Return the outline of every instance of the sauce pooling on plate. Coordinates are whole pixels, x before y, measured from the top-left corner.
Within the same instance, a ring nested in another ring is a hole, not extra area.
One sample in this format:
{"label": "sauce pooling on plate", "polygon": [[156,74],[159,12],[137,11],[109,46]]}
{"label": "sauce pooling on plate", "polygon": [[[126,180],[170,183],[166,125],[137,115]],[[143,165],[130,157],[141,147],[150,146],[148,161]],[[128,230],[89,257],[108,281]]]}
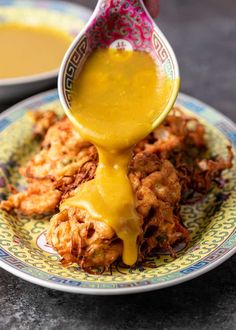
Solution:
{"label": "sauce pooling on plate", "polygon": [[1,47],[0,56],[0,79],[12,78],[28,76],[50,71],[57,69],[59,67],[63,57],[71,41],[71,37],[56,29],[38,26],[31,26],[20,24],[12,24],[0,24],[0,43]]}
{"label": "sauce pooling on plate", "polygon": [[136,262],[138,253],[137,248],[137,238],[140,230],[141,222],[136,209],[136,202],[128,176],[128,167],[132,154],[132,146],[152,131],[154,121],[163,111],[170,97],[172,83],[148,53],[143,52],[108,49],[98,49],[88,58],[78,79],[74,82],[71,108],[69,116],[83,138],[96,145],[99,156],[99,162],[94,180],[81,184],[77,189],[76,195],[68,199],[62,204],[61,209],[70,206],[79,207],[87,210],[91,216],[99,221],[103,221],[113,228],[117,235],[123,242],[123,262],[128,265],[132,265]]}

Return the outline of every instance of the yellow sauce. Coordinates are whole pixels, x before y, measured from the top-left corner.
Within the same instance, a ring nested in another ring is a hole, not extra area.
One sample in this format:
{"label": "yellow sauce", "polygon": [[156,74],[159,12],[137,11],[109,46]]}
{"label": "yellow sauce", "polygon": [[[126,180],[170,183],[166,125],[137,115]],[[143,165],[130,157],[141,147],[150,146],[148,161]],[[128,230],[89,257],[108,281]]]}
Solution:
{"label": "yellow sauce", "polygon": [[152,130],[154,120],[162,113],[170,96],[172,83],[154,62],[149,54],[142,52],[121,51],[110,49],[98,49],[87,60],[77,81],[74,82],[73,89],[72,105],[70,114],[70,118],[83,138],[95,144],[99,154],[99,162],[95,177],[96,178],[79,186],[76,195],[68,199],[62,204],[61,209],[70,206],[85,208],[93,218],[103,221],[112,227],[123,242],[123,262],[128,265],[133,265],[137,259],[137,237],[140,231],[140,218],[135,209],[136,203],[130,182],[127,176],[128,166],[132,153],[132,146],[147,135]]}
{"label": "yellow sauce", "polygon": [[62,32],[49,28],[37,26],[29,26],[21,24],[12,24],[0,24],[0,79],[27,76],[50,71],[59,68],[60,64],[67,49],[71,41],[71,38]]}

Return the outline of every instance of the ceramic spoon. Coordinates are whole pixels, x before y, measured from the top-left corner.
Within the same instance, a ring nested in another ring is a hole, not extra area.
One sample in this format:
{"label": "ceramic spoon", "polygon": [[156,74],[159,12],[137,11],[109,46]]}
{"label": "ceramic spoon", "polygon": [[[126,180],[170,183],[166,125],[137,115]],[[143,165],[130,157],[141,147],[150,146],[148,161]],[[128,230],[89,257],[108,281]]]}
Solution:
{"label": "ceramic spoon", "polygon": [[58,81],[58,87],[60,100],[66,113],[70,118],[70,112],[72,92],[72,84],[74,80],[78,78],[80,72],[88,56],[97,48],[101,47],[106,48],[113,47],[111,48],[148,52],[163,69],[168,76],[173,81],[171,94],[167,104],[161,115],[157,118],[153,124],[153,129],[162,121],[171,109],[177,96],[179,87],[179,73],[178,64],[174,53],[168,41],[152,19],[145,7],[142,0],[99,0],[93,14],[85,27],[75,39],[69,48],[64,58],[60,69]]}

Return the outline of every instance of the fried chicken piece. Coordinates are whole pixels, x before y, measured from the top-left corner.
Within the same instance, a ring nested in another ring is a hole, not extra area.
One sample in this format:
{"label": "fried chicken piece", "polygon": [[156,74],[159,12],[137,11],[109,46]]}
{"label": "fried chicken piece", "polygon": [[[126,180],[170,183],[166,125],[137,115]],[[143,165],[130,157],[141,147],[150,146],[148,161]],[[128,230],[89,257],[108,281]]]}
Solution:
{"label": "fried chicken piece", "polygon": [[[32,158],[25,167],[21,169],[21,174],[32,179],[45,179],[58,180],[61,176],[72,175],[76,173],[80,167],[81,160],[85,155],[90,156],[94,149],[94,147],[89,143],[82,140],[80,136],[67,118],[63,118],[55,124],[49,128],[42,143],[41,151]],[[90,146],[91,148],[87,150]]]}
{"label": "fried chicken piece", "polygon": [[223,157],[216,157],[212,159],[210,159],[196,160],[196,164],[198,168],[195,172],[194,175],[194,182],[195,184],[194,189],[199,192],[203,194],[205,194],[210,188],[214,179],[220,178],[222,173],[225,169],[230,169],[232,166],[234,154],[233,156],[232,146],[228,146],[228,153],[226,161]]}
{"label": "fried chicken piece", "polygon": [[22,192],[16,192],[10,196],[7,200],[0,203],[1,208],[9,212],[14,209],[23,214],[28,215],[46,214],[55,212],[63,196],[66,197],[68,190],[74,189],[79,184],[85,180],[91,179],[94,175],[96,169],[97,155],[95,147],[89,143],[82,141],[81,137],[73,128],[71,123],[65,117],[54,124],[55,119],[52,115],[51,111],[45,113],[37,112],[31,113],[37,121],[35,128],[38,134],[43,134],[44,130],[46,126],[52,124],[49,128],[42,143],[42,147],[39,153],[32,157],[25,167],[20,168],[20,173],[25,176],[28,182],[27,190]]}
{"label": "fried chicken piece", "polygon": [[164,248],[174,253],[171,248],[172,245],[181,240],[187,242],[189,239],[188,231],[182,226],[180,217],[178,216],[179,201],[181,197],[181,187],[176,170],[172,164],[167,160],[160,159],[156,154],[140,153],[133,158],[131,165],[132,172],[128,174],[137,198],[137,211],[142,217],[143,221],[142,230],[143,234],[139,237],[140,253],[142,259],[148,256],[153,249]]}
{"label": "fried chicken piece", "polygon": [[80,265],[83,269],[87,269],[106,265],[107,267],[114,262],[122,253],[122,242],[118,239],[116,237],[115,233],[112,228],[103,222],[91,219],[87,211],[76,208],[69,208],[53,216],[50,222],[50,227],[47,234],[48,241],[57,251],[62,258],[64,264],[69,264],[75,262]]}
{"label": "fried chicken piece", "polygon": [[56,113],[52,110],[48,110],[46,111],[39,111],[29,112],[29,113],[34,121],[35,123],[33,130],[34,134],[43,138],[48,129],[58,121],[58,117]]}
{"label": "fried chicken piece", "polygon": [[[162,124],[137,145],[134,150],[134,155],[140,153],[156,154],[163,159],[168,159],[173,164],[177,171],[181,186],[181,199],[183,202],[190,198],[194,191],[205,194],[210,189],[215,179],[219,178],[226,165],[219,159],[213,160],[216,167],[218,162],[222,164],[222,171],[213,170],[212,164],[207,170],[201,166],[204,162],[204,154],[206,149],[205,132],[203,125],[194,118],[191,118],[183,114],[181,110],[175,108]],[[33,180],[41,180],[40,184],[43,184],[44,180],[51,180],[53,188],[61,192],[61,198],[64,199],[68,197],[78,185],[93,178],[96,170],[98,156],[95,147],[89,143],[82,140],[80,136],[67,118],[63,118],[49,128],[42,143],[41,151],[32,158],[24,168],[20,169],[21,173],[29,182]],[[38,118],[38,122],[41,127],[40,120],[44,121],[47,116],[39,113]],[[227,167],[232,166],[232,161],[229,160]],[[40,213],[44,212],[43,208]],[[142,167],[146,167],[145,163]]]}
{"label": "fried chicken piece", "polygon": [[181,204],[189,201],[196,193],[204,195],[211,189],[214,183],[221,181],[220,179],[223,171],[232,167],[233,161],[233,154],[232,149],[229,145],[227,160],[225,160],[221,157],[217,157],[210,159],[205,159],[206,155],[207,145],[205,137],[205,128],[197,119],[185,115],[179,108],[175,107],[162,124],[158,127],[145,139],[135,146],[135,152],[145,152],[158,154],[161,158],[169,160],[174,166],[177,171],[181,186]]}
{"label": "fried chicken piece", "polygon": [[[142,193],[139,189],[146,189],[154,194],[156,198],[168,203],[172,205],[176,205],[180,199],[181,189],[176,171],[173,165],[167,160],[160,159],[156,154],[140,153],[133,157],[129,169],[129,177],[132,183],[135,181],[135,186],[133,185],[134,190],[138,194],[145,195],[146,193]],[[139,184],[137,188],[137,178],[139,180]],[[134,180],[133,176],[137,176]]]}
{"label": "fried chicken piece", "polygon": [[[137,201],[137,210],[140,215],[140,221],[142,228],[142,234],[138,237],[139,255],[140,261],[160,247],[169,251],[174,256],[173,245],[179,241],[189,242],[189,235],[187,229],[182,225],[179,210],[179,204],[185,202],[196,192],[206,194],[215,182],[221,180],[222,171],[232,166],[233,153],[230,147],[228,151],[228,159],[217,157],[210,159],[206,159],[205,154],[207,147],[204,127],[197,119],[188,117],[178,109],[174,109],[162,124],[144,139],[136,145],[128,173]],[[21,171],[29,183],[28,190],[11,195],[8,200],[1,203],[0,207],[8,211],[14,209],[26,215],[49,213],[57,210],[61,201],[69,196],[73,195],[78,185],[94,177],[97,165],[98,157],[95,147],[88,143],[83,141],[67,118],[61,119],[50,127],[51,116],[40,116],[38,120],[38,134],[43,133],[50,125],[42,143],[41,151],[33,157]],[[75,262],[88,271],[95,267],[102,266],[107,267],[122,256],[122,243],[116,236],[114,231],[108,226],[91,218],[87,212],[75,208],[71,208],[53,216],[48,234],[48,240],[63,258],[65,264]]]}
{"label": "fried chicken piece", "polygon": [[43,209],[43,214],[47,214],[55,212],[60,202],[61,198],[61,192],[57,190],[53,189],[51,182],[45,180],[40,183],[34,181],[30,183],[26,191],[19,193],[12,194],[6,201],[2,201],[0,206],[4,210],[8,212],[14,209],[21,213],[25,215],[30,216],[38,214],[42,214]]}
{"label": "fried chicken piece", "polygon": [[145,152],[154,153],[158,153],[162,155],[162,157],[168,158],[170,152],[174,150],[188,150],[190,145],[195,147],[200,153],[206,149],[205,133],[205,129],[203,125],[195,118],[186,116],[179,108],[175,107],[166,118],[164,122],[160,125],[150,134],[143,140],[138,143],[135,148],[135,152],[137,153],[141,151]]}
{"label": "fried chicken piece", "polygon": [[220,156],[207,159],[201,157],[193,158],[192,155],[182,151],[177,153],[173,153],[170,159],[174,166],[177,171],[181,186],[181,203],[183,204],[190,201],[197,193],[200,197],[207,194],[210,189],[215,185],[221,186],[221,182],[222,172],[227,169],[231,168],[233,164],[233,154],[232,147],[228,146],[227,156],[226,159]]}
{"label": "fried chicken piece", "polygon": [[[180,198],[180,193],[181,189],[176,172],[172,164],[167,160],[160,160],[157,155],[147,154],[140,153],[134,157],[129,169],[129,176],[137,201],[137,210],[140,216],[140,224],[142,225],[144,234],[140,235],[138,239],[138,243],[141,247],[139,255],[139,260],[143,259],[154,249],[158,247],[169,249],[171,245],[180,240],[188,241],[188,231],[179,223],[179,219],[174,214],[174,210]],[[88,271],[99,266],[106,266],[107,269],[115,260],[121,257],[123,243],[118,238],[112,228],[102,222],[92,219],[87,211],[71,207],[52,217],[50,222],[50,226],[47,237],[49,242],[60,255],[67,264],[75,262]]]}

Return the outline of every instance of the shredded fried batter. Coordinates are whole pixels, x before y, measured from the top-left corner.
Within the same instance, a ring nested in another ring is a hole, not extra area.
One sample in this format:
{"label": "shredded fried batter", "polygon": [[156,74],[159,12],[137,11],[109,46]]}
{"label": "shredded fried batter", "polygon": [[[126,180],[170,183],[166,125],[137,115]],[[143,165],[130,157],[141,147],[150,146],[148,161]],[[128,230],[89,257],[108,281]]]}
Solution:
{"label": "shredded fried batter", "polygon": [[[35,134],[43,138],[40,152],[33,157],[20,172],[28,180],[28,187],[26,191],[20,192],[13,191],[7,200],[1,202],[0,207],[8,212],[13,211],[21,213],[28,216],[40,214],[54,214],[50,221],[50,226],[47,236],[48,241],[60,255],[64,264],[76,263],[90,273],[97,267],[107,268],[122,257],[122,242],[116,235],[113,229],[103,222],[93,219],[86,210],[71,207],[57,214],[60,202],[76,193],[76,189],[80,184],[93,178],[96,170],[98,159],[96,148],[90,143],[83,141],[67,118],[58,119],[53,111],[42,112],[38,111],[32,113],[36,123],[34,129]],[[189,233],[182,223],[180,213],[180,205],[187,202],[195,201],[194,197],[196,193],[202,197],[216,184],[220,185],[222,172],[232,167],[233,155],[230,145],[228,149],[228,156],[226,160],[221,157],[206,158],[207,146],[204,127],[197,119],[186,116],[180,109],[175,107],[163,123],[143,140],[135,146],[132,160],[129,166],[128,174],[136,198],[137,212],[139,213],[142,230],[138,238],[139,254],[138,261],[142,261],[160,248],[169,251],[171,255],[175,256],[174,247],[177,242],[189,242]]]}

